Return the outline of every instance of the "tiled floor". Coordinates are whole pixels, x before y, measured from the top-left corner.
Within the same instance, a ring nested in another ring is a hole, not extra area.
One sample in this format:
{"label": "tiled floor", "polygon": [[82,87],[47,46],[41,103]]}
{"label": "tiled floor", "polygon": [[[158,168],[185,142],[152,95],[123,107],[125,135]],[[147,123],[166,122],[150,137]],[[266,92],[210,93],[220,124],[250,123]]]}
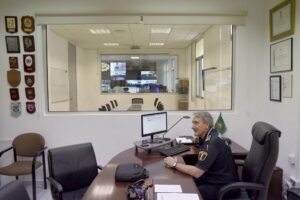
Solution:
{"label": "tiled floor", "polygon": [[[50,189],[48,184],[46,191],[45,188],[44,190],[43,184],[42,182],[38,182],[37,185],[37,200],[52,200]],[[25,185],[28,192],[32,200],[32,187],[31,182],[25,182]]]}

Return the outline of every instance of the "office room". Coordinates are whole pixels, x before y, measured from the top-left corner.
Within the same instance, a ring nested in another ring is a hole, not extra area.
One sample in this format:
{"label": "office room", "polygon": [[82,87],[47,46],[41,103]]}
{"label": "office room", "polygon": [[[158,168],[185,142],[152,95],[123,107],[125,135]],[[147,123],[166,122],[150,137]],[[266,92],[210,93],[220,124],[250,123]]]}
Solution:
{"label": "office room", "polygon": [[[77,111],[65,109],[65,105],[56,106],[51,103],[51,87],[49,87],[49,57],[56,56],[62,52],[61,48],[54,47],[54,43],[60,43],[57,35],[53,34],[54,39],[46,45],[44,24],[51,25],[72,24],[138,24],[205,25],[234,25],[235,38],[232,45],[232,72],[230,100],[230,107],[212,108],[208,109],[216,121],[221,111],[228,130],[224,135],[249,150],[252,139],[251,130],[254,123],[258,121],[263,121],[271,124],[281,131],[281,136],[279,140],[279,153],[276,166],[283,168],[283,185],[287,180],[292,179],[296,182],[294,186],[300,187],[300,147],[299,126],[300,114],[298,81],[300,59],[295,52],[300,52],[300,21],[300,6],[299,1],[295,0],[295,29],[294,33],[278,39],[270,40],[270,33],[269,10],[283,1],[277,0],[197,0],[188,0],[184,1],[176,0],[132,0],[124,1],[116,0],[106,1],[102,0],[74,1],[60,0],[45,1],[27,0],[22,1],[10,0],[0,0],[0,34],[1,38],[0,47],[0,108],[1,112],[0,125],[0,144],[1,150],[9,146],[14,138],[21,133],[34,132],[42,134],[48,149],[56,147],[87,142],[92,143],[98,163],[104,166],[116,155],[125,150],[133,147],[135,141],[141,140],[141,115],[145,113],[158,112],[153,105],[153,101],[159,94],[159,100],[164,104],[164,111],[168,111],[168,127],[172,126],[177,120],[186,115],[192,116],[193,112],[206,109],[201,102],[195,103],[197,98],[193,94],[194,83],[190,81],[190,86],[188,94],[189,107],[185,110],[177,109],[178,97],[176,92],[171,94],[143,93],[130,93],[141,89],[129,88],[129,93],[115,94],[105,93],[100,81],[100,50],[89,51],[80,46],[79,56],[88,56],[77,70],[77,81],[85,84],[77,87]],[[270,49],[279,42],[292,38],[292,68],[286,72],[274,72],[270,69],[271,61]],[[147,53],[155,55],[159,53],[177,55],[178,70],[179,78],[193,79],[192,75],[196,62],[192,54],[192,49],[197,47],[189,45],[183,50],[177,49],[170,51],[165,50],[157,51],[147,51]],[[286,96],[280,96],[280,102],[270,98],[270,76],[291,77],[291,94]],[[19,86],[19,100],[13,101],[9,92],[11,87],[7,79],[7,73],[10,69],[9,56],[18,56],[18,69],[21,73],[21,82]],[[22,31],[21,24],[21,16],[32,16],[35,24],[35,30],[29,34],[34,36],[35,48],[33,52],[24,52],[23,43],[23,36],[29,35]],[[181,121],[168,133],[168,137],[174,138],[181,135],[193,135],[191,119]],[[29,73],[24,71],[22,54],[35,54],[35,72]],[[28,100],[24,75],[34,75],[34,83],[35,95],[34,100]],[[6,36],[19,36],[19,52],[7,53]],[[145,107],[139,111],[127,111],[132,97],[143,97]],[[6,28],[6,16],[16,16],[18,25],[17,33],[7,33]],[[139,49],[131,49],[126,50],[106,51],[105,54],[122,54],[135,55],[146,54]],[[97,109],[114,99],[118,101],[119,106],[110,112],[101,112]],[[15,116],[11,116],[11,106],[12,102],[21,102],[21,112]],[[0,167],[10,162],[13,154],[0,157]],[[35,110],[32,114],[25,109],[27,101],[35,102]],[[2,186],[13,180],[13,177],[0,176],[0,182]],[[42,182],[42,171],[40,168],[37,172],[37,181]],[[95,68],[87,68],[81,67],[88,63],[92,63]],[[24,180],[29,183],[32,176],[25,176]],[[144,69],[144,73],[151,73],[151,69]],[[83,71],[85,76],[79,75]],[[51,49],[52,54],[47,56]],[[120,90],[125,91],[124,86]],[[43,190],[39,186],[38,191]]]}

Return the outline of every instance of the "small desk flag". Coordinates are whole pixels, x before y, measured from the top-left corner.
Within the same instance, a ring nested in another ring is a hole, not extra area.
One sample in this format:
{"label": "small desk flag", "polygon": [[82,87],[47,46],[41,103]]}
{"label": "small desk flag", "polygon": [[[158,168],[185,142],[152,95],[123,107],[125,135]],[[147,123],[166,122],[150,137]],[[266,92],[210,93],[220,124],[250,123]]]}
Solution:
{"label": "small desk flag", "polygon": [[227,128],[224,121],[222,117],[222,113],[220,112],[219,116],[215,124],[214,128],[217,130],[218,130],[219,133],[224,134],[227,130]]}

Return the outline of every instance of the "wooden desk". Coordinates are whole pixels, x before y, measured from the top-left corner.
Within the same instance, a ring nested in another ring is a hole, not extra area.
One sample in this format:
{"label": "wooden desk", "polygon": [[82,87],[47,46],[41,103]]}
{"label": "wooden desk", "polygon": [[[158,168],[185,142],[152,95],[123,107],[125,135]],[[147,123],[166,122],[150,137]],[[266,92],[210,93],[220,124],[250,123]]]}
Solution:
{"label": "wooden desk", "polygon": [[[133,147],[120,153],[111,159],[101,172],[96,177],[86,193],[83,199],[86,200],[127,200],[125,193],[125,189],[129,182],[115,182],[115,171],[118,164],[131,163],[137,163],[145,167],[149,172],[149,177],[153,183],[177,184],[181,184],[183,192],[192,193],[198,193],[201,200],[201,196],[194,181],[192,177],[175,170],[168,168],[166,168],[163,162],[164,157],[159,154],[157,150],[152,150],[151,154],[149,154],[145,151],[137,150]],[[237,144],[233,142],[231,145],[232,151],[235,156],[242,156],[247,154],[247,150]],[[191,150],[182,154],[194,154],[198,152],[197,148],[192,146]],[[184,162],[181,156],[178,156],[178,162],[184,163]],[[151,197],[153,194],[152,188],[149,192]],[[149,199],[157,199],[155,197]]]}

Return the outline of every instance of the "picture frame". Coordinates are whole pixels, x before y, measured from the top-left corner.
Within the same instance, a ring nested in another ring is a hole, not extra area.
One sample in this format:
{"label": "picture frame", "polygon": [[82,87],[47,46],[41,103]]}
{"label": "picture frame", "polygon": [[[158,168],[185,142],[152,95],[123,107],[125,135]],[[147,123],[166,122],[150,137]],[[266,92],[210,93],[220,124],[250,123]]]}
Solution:
{"label": "picture frame", "polygon": [[20,53],[20,49],[19,36],[6,36],[6,41],[7,53]]}
{"label": "picture frame", "polygon": [[270,49],[270,73],[283,72],[288,71],[292,71],[293,67],[293,38],[290,38],[273,44],[271,44]]}
{"label": "picture frame", "polygon": [[5,16],[5,22],[6,32],[10,33],[14,33],[18,32],[18,24],[17,17],[15,16]]}
{"label": "picture frame", "polygon": [[30,35],[28,36],[23,36],[23,42],[24,52],[34,52],[35,50],[34,36]]}
{"label": "picture frame", "polygon": [[273,75],[275,76],[270,76],[270,101],[274,101],[281,102],[281,76],[279,75]]}
{"label": "picture frame", "polygon": [[292,98],[293,94],[293,76],[291,72],[287,73],[283,73],[282,76],[282,98]]}
{"label": "picture frame", "polygon": [[274,41],[288,36],[294,34],[295,30],[295,0],[287,0],[278,4],[269,11],[269,15],[270,33],[270,41]]}

